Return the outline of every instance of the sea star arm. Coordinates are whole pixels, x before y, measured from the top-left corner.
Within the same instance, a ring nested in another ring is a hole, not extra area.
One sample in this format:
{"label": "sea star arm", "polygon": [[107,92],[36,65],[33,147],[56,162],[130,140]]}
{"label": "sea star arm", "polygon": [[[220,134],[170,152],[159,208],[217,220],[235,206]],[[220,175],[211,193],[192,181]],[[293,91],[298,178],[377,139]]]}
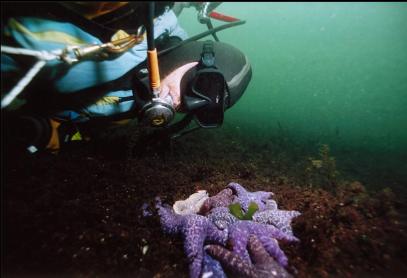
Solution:
{"label": "sea star arm", "polygon": [[255,270],[255,277],[262,278],[277,277],[286,278],[293,277],[271,257],[263,246],[262,242],[255,236],[251,235],[249,239],[248,247]]}
{"label": "sea star arm", "polygon": [[255,273],[250,261],[244,260],[236,253],[229,250],[219,245],[207,245],[206,250],[212,257],[221,262],[222,266],[223,266],[231,272],[246,278],[252,277],[256,277]]}

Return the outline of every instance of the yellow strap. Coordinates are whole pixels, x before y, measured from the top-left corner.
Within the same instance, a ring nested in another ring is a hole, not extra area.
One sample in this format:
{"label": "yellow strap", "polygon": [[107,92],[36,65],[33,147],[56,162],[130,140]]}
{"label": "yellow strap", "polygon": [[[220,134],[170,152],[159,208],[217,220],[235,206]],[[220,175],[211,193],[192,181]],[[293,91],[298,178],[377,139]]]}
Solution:
{"label": "yellow strap", "polygon": [[112,36],[111,40],[112,42],[118,40],[124,39],[129,37],[130,35],[126,32],[125,31],[120,29],[121,30],[119,30]]}
{"label": "yellow strap", "polygon": [[82,137],[80,132],[79,131],[77,132],[71,137],[71,141],[78,141],[82,140]]}
{"label": "yellow strap", "polygon": [[51,133],[51,137],[47,146],[46,145],[46,149],[50,150],[52,152],[57,152],[60,148],[60,144],[58,132],[57,130],[61,123],[52,119],[50,119],[51,129],[52,129]]}
{"label": "yellow strap", "polygon": [[103,97],[96,102],[96,105],[103,105],[118,104],[120,99],[119,97],[115,96],[106,96],[108,97]]}
{"label": "yellow strap", "polygon": [[114,125],[124,125],[128,124],[131,120],[132,119],[121,119],[123,120],[112,121],[111,124]]}
{"label": "yellow strap", "polygon": [[35,39],[41,41],[41,40],[53,42],[66,44],[69,45],[77,45],[86,44],[86,42],[76,37],[70,35],[66,33],[58,31],[51,31],[35,32],[31,32],[30,30],[13,18],[11,18],[8,22],[9,27],[23,34],[30,36]]}

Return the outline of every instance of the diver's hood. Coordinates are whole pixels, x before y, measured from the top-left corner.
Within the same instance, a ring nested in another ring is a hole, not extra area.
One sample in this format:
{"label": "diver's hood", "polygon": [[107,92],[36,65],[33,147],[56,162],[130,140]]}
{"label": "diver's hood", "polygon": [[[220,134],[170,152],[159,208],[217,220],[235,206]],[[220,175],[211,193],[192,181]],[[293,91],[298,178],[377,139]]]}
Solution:
{"label": "diver's hood", "polygon": [[[237,102],[243,94],[251,79],[252,73],[251,66],[246,56],[238,49],[228,44],[221,42],[213,42],[213,48],[215,55],[215,64],[217,68],[223,75],[227,84],[229,95],[229,97],[226,108],[229,108]],[[193,41],[159,57],[160,75],[163,78],[177,68],[185,64],[192,62],[199,62],[203,47],[204,41]],[[181,82],[181,92],[184,94],[189,94],[192,82],[198,69],[197,67],[194,67],[185,74]]]}

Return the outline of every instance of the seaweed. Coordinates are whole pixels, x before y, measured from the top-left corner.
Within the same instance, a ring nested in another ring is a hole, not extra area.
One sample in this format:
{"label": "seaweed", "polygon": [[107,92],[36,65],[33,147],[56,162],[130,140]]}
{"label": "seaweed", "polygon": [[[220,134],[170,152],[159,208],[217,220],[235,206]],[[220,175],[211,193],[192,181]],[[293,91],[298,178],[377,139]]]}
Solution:
{"label": "seaweed", "polygon": [[234,203],[230,205],[229,206],[229,210],[232,215],[241,220],[252,220],[253,218],[254,213],[259,210],[259,209],[258,205],[254,202],[250,202],[247,212],[244,214],[240,203]]}
{"label": "seaweed", "polygon": [[317,187],[325,189],[330,191],[335,192],[338,181],[339,171],[337,170],[335,158],[330,155],[330,147],[326,144],[322,144],[319,149],[317,157],[308,157],[308,164],[305,170],[305,174],[308,184],[313,187]]}

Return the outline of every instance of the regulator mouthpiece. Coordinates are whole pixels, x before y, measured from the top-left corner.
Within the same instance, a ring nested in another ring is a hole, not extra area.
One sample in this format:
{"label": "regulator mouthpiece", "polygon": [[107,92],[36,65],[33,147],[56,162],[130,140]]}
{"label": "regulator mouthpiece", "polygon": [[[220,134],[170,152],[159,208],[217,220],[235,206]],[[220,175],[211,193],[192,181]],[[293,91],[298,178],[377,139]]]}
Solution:
{"label": "regulator mouthpiece", "polygon": [[174,117],[175,111],[172,105],[171,101],[166,100],[159,98],[153,98],[151,102],[147,103],[142,110],[142,119],[143,124],[148,125],[154,127],[161,127],[165,126],[171,122]]}

